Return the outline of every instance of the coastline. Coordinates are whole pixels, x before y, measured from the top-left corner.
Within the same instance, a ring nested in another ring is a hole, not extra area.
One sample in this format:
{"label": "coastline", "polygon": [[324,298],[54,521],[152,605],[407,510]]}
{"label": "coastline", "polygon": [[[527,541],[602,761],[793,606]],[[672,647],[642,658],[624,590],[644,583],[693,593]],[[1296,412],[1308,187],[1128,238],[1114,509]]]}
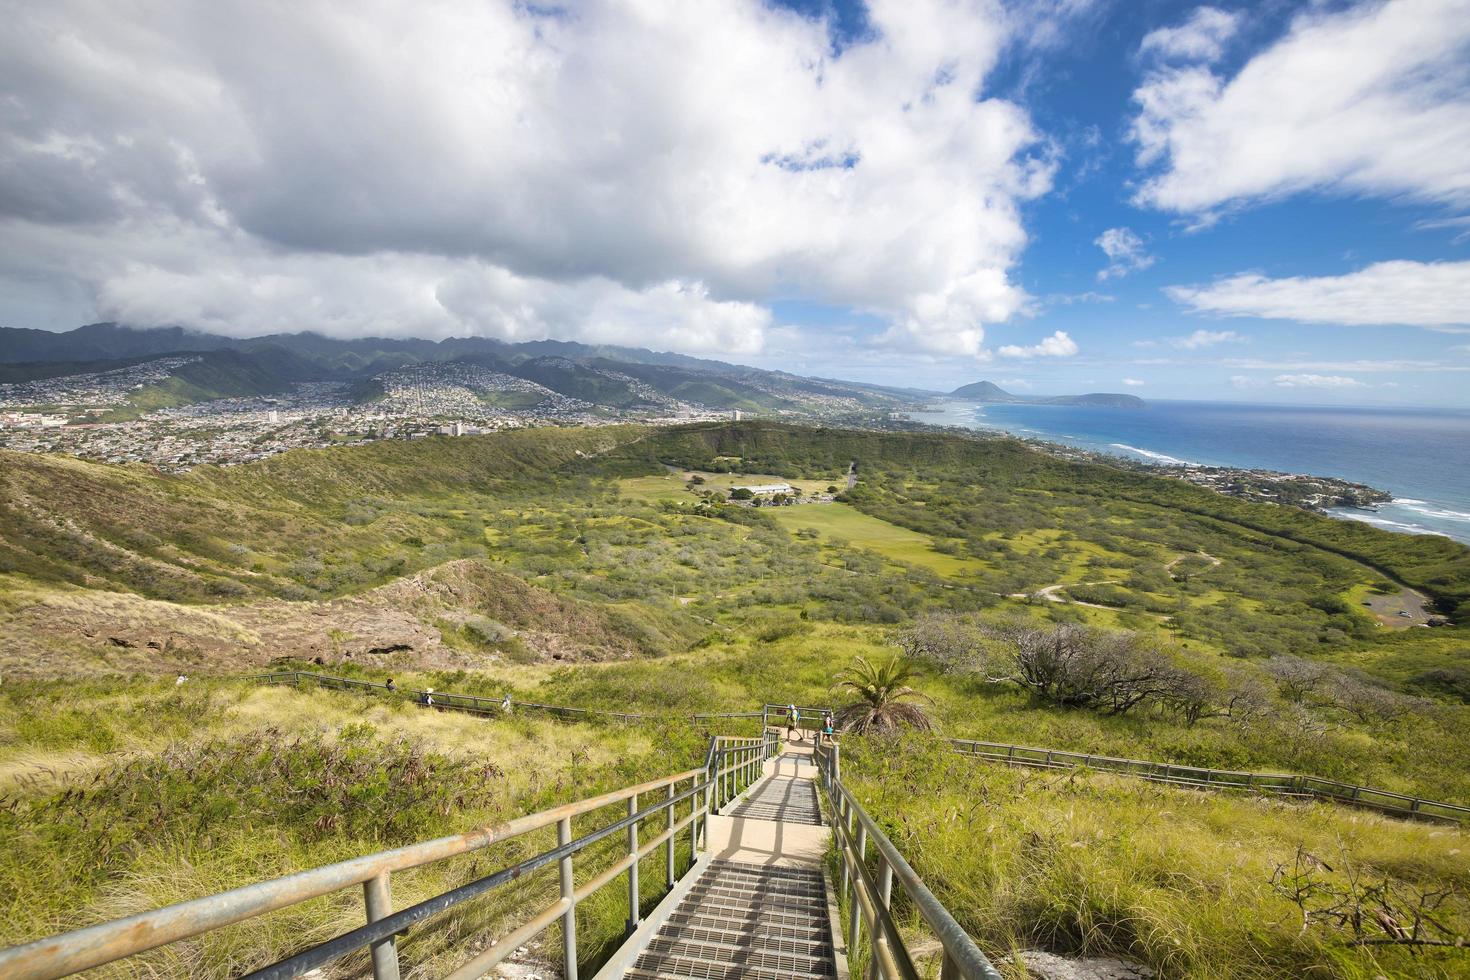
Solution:
{"label": "coastline", "polygon": [[[1239,498],[1296,506],[1343,520],[1356,520],[1399,533],[1442,536],[1470,545],[1470,514],[1458,509],[1459,504],[1434,501],[1426,491],[1404,493],[1365,481],[1326,476],[1306,470],[1289,470],[1266,466],[1207,464],[1150,448],[1148,442],[1132,439],[1127,419],[1120,418],[1117,434],[1099,428],[1094,415],[1090,438],[1047,432],[1016,419],[1001,419],[985,413],[993,404],[946,399],[906,413],[908,420],[923,426],[980,434],[1005,435],[1062,458],[1084,459],[1181,479]],[[1252,411],[1269,412],[1276,407],[1251,406]],[[1065,420],[1060,426],[1072,428]]]}

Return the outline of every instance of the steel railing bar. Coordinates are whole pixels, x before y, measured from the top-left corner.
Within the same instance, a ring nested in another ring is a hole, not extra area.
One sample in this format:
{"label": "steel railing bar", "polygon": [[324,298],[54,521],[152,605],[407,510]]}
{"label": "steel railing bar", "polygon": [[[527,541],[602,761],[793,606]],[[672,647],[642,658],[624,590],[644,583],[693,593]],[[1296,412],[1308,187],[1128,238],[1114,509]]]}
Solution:
{"label": "steel railing bar", "polygon": [[[666,799],[577,839],[570,839],[570,814],[558,820],[559,845],[507,868],[453,889],[318,945],[249,975],[247,980],[283,980],[325,965],[346,954],[373,942],[404,931],[407,927],[474,898],[554,862],[560,862],[564,873],[570,871],[569,861],[576,853],[673,804]],[[569,916],[574,914],[574,905],[591,892],[579,893],[563,879],[563,899],[570,899]],[[698,784],[674,797],[673,803],[692,797],[699,789]],[[615,878],[614,873],[597,887]]]}
{"label": "steel railing bar", "polygon": [[1258,790],[1279,795],[1310,797],[1376,809],[1388,814],[1414,815],[1470,822],[1470,806],[1427,800],[1409,795],[1312,776],[1211,769],[1043,749],[1025,746],[957,739],[950,739],[960,753],[970,757],[1040,768],[1088,768],[1142,778],[1153,782],[1214,788]]}

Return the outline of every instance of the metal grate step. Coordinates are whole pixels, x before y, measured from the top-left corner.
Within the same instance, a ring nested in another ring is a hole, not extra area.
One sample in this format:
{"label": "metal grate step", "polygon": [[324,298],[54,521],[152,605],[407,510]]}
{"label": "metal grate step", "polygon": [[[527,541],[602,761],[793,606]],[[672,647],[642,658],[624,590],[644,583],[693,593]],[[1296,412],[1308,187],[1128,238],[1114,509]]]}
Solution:
{"label": "metal grate step", "polygon": [[795,957],[755,950],[746,950],[733,953],[715,948],[705,950],[716,958],[704,955],[689,955],[679,951],[645,953],[634,963],[634,968],[660,974],[672,973],[677,976],[694,977],[724,976],[746,978],[763,975],[782,977],[803,977],[818,978],[835,976],[835,962],[830,958]]}
{"label": "metal grate step", "polygon": [[668,921],[671,932],[681,930],[701,930],[724,933],[738,932],[784,940],[818,943],[829,943],[830,936],[826,921],[818,922],[814,917],[809,924],[776,922],[755,917],[712,915],[688,915],[672,914]]}
{"label": "metal grate step", "polygon": [[822,825],[822,819],[813,780],[795,777],[771,776],[762,783],[735,807],[730,816],[811,825]]}
{"label": "metal grate step", "polygon": [[[701,928],[689,926],[672,926],[660,932],[658,942],[668,941],[679,945],[696,944],[728,948],[734,950],[753,948],[796,956],[807,956],[817,958],[831,956],[830,944],[825,937],[787,937],[765,930],[742,930],[738,928]],[[652,950],[656,947],[651,943],[648,949]]]}
{"label": "metal grate step", "polygon": [[651,956],[704,959],[716,962],[739,962],[748,957],[777,957],[795,964],[806,963],[803,972],[810,972],[811,964],[818,964],[831,959],[831,949],[824,945],[814,950],[805,944],[795,945],[777,940],[766,942],[751,936],[732,942],[715,943],[686,937],[663,938],[662,931],[646,948],[640,962]]}
{"label": "metal grate step", "polygon": [[804,974],[739,965],[712,963],[704,961],[689,960],[663,964],[651,969],[638,967],[631,968],[623,974],[627,980],[835,980],[835,969],[826,973]]}
{"label": "metal grate step", "polygon": [[824,914],[819,914],[814,910],[784,908],[756,907],[738,904],[726,904],[714,899],[706,899],[697,905],[686,908],[681,906],[680,910],[690,915],[710,916],[729,922],[738,920],[761,926],[778,926],[794,928],[824,928],[828,925]]}
{"label": "metal grate step", "polygon": [[812,909],[820,896],[810,895],[796,896],[773,893],[760,894],[746,891],[703,886],[697,882],[690,891],[688,897],[697,902],[713,900],[727,906],[750,908],[758,907],[778,909],[786,911],[799,911]]}
{"label": "metal grate step", "polygon": [[735,873],[719,872],[703,876],[701,881],[728,887],[743,888],[766,891],[786,891],[794,893],[810,893],[823,891],[822,879],[808,880],[789,878],[762,878]]}
{"label": "metal grate step", "polygon": [[730,862],[712,862],[624,975],[633,980],[835,980],[835,961],[828,919],[825,884],[819,871],[791,868],[774,868]]}

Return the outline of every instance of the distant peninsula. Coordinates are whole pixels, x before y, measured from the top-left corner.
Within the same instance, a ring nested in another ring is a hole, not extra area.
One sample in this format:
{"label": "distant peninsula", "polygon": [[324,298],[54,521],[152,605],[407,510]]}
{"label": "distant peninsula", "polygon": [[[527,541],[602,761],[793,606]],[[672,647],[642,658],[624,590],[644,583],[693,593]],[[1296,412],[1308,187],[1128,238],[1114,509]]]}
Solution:
{"label": "distant peninsula", "polygon": [[1118,393],[1090,393],[1078,395],[1039,397],[1020,396],[1006,391],[990,381],[980,381],[959,387],[950,393],[950,397],[971,401],[990,403],[1041,404],[1137,409],[1146,407],[1145,401],[1137,396]]}

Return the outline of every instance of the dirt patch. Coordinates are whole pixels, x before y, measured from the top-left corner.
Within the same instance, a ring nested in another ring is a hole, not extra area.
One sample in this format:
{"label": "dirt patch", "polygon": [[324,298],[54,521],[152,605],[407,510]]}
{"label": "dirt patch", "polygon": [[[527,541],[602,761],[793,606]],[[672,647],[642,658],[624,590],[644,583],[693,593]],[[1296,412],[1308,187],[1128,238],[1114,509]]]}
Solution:
{"label": "dirt patch", "polygon": [[[46,589],[10,594],[0,613],[0,671],[11,677],[47,677],[103,673],[200,673],[262,668],[286,658],[327,664],[356,663],[395,668],[469,669],[489,666],[505,659],[573,661],[622,659],[640,654],[638,642],[597,607],[562,597],[473,560],[461,559],[354,596],[322,601],[263,600],[229,605],[188,605],[148,599],[128,593],[78,589]],[[505,629],[506,644],[479,643],[446,634],[470,619],[492,620]]]}
{"label": "dirt patch", "polygon": [[1370,594],[1362,603],[1381,625],[1399,628],[1427,625],[1434,614],[1426,597],[1408,588],[1402,588],[1396,594]]}

